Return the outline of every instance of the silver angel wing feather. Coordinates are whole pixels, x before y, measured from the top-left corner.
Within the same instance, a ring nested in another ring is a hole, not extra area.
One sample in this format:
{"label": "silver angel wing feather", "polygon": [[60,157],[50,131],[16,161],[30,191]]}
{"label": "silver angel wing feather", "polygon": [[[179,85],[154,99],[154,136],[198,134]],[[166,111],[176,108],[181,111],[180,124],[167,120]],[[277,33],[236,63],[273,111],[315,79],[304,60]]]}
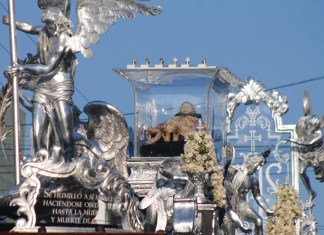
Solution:
{"label": "silver angel wing feather", "polygon": [[77,52],[81,51],[85,58],[89,59],[93,56],[93,52],[90,48],[91,45],[99,42],[100,36],[107,32],[108,26],[114,24],[117,18],[135,18],[135,12],[142,13],[140,14],[152,16],[160,14],[162,12],[162,8],[158,6],[151,6],[133,1],[134,0],[79,0],[77,6],[78,27],[75,33],[73,42],[74,52]]}
{"label": "silver angel wing feather", "polygon": [[128,178],[127,167],[126,163],[128,142],[129,138],[128,127],[125,119],[121,112],[111,105],[104,102],[95,101],[88,104],[84,107],[84,111],[88,116],[87,140],[96,141],[103,152],[102,159],[110,163],[112,167],[116,169],[119,174],[123,176],[127,179]]}
{"label": "silver angel wing feather", "polygon": [[302,95],[303,99],[303,107],[304,115],[306,116],[311,115],[311,104],[310,97],[307,91],[305,90],[304,90]]}

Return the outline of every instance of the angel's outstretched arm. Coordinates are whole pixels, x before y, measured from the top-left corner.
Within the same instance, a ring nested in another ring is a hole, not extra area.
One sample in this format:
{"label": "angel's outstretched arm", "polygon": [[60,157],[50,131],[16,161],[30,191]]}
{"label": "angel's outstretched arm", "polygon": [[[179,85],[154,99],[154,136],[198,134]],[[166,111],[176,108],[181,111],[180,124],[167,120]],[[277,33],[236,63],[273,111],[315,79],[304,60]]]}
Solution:
{"label": "angel's outstretched arm", "polygon": [[312,136],[311,140],[306,140],[290,139],[286,141],[288,141],[296,144],[305,146],[309,146],[313,145],[317,143],[323,139],[323,134],[322,130],[319,130],[315,132]]}
{"label": "angel's outstretched arm", "polygon": [[[24,22],[20,22],[16,21],[16,29],[20,30],[21,31],[26,33],[35,35],[39,34],[43,27],[42,25],[40,26],[35,26],[29,23]],[[8,16],[3,16],[3,24],[8,25],[9,25],[9,20]]]}

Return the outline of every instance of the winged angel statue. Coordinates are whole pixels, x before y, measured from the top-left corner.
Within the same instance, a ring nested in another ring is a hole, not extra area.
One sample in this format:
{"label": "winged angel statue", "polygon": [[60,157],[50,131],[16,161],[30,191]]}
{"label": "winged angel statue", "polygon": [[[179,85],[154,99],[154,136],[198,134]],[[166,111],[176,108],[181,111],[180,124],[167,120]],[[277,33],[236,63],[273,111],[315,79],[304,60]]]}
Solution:
{"label": "winged angel statue", "polygon": [[[7,200],[2,200],[2,205],[9,201],[11,205],[19,206],[18,212],[26,215],[17,221],[16,227],[26,228],[35,226],[36,218],[34,207],[43,184],[50,179],[72,178],[85,187],[91,189],[98,189],[100,193],[100,200],[104,202],[107,196],[115,198],[112,207],[117,214],[121,215],[127,213],[134,218],[139,218],[136,201],[131,198],[131,191],[127,183],[126,154],[128,139],[128,132],[127,125],[121,113],[113,106],[100,102],[90,103],[84,109],[89,118],[88,123],[82,123],[78,118],[78,110],[73,103],[72,98],[74,90],[74,74],[77,63],[76,53],[80,52],[85,57],[89,59],[93,56],[91,45],[98,43],[101,35],[107,32],[108,26],[114,24],[117,18],[134,18],[136,12],[146,15],[156,15],[162,13],[162,8],[139,3],[132,0],[77,0],[77,15],[78,23],[75,33],[71,31],[72,23],[69,17],[71,5],[71,0],[38,0],[38,5],[43,11],[41,18],[44,25],[36,26],[22,22],[16,22],[16,28],[27,33],[39,35],[37,55],[31,56],[23,63],[9,67],[4,73],[9,80],[14,76],[18,76],[22,88],[33,90],[33,96],[31,100],[22,95],[19,100],[26,108],[32,112],[32,146],[31,155],[21,167],[21,175],[26,179],[17,188],[16,193],[1,195]],[[138,230],[142,228],[139,220],[134,219],[130,220],[124,216],[123,226]],[[64,182],[62,187],[57,187],[55,191],[64,190]],[[8,17],[4,17],[3,22],[8,24]],[[20,195],[14,198],[14,194]]]}
{"label": "winged angel statue", "polygon": [[299,119],[295,127],[297,135],[297,139],[291,139],[287,140],[297,145],[299,154],[299,158],[301,162],[299,172],[302,180],[309,195],[308,201],[311,205],[313,200],[317,194],[311,185],[310,180],[307,174],[307,167],[313,167],[316,179],[322,182],[324,181],[324,159],[323,130],[324,122],[316,115],[312,114],[311,107],[311,103],[309,95],[307,91],[304,91],[303,96],[303,106],[304,116]]}

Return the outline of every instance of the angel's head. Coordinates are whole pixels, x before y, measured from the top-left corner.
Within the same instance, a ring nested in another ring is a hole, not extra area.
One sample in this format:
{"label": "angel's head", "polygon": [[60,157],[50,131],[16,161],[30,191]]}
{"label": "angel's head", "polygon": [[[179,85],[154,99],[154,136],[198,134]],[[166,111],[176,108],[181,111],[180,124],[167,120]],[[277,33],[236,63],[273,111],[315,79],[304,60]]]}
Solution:
{"label": "angel's head", "polygon": [[247,157],[244,162],[241,166],[241,169],[245,171],[246,171],[246,173],[250,175],[254,174],[258,170],[266,163],[266,158],[261,154],[252,154]]}
{"label": "angel's head", "polygon": [[71,0],[38,0],[38,5],[40,9],[46,9],[50,7],[56,7],[60,9],[66,17],[69,17],[71,5]]}
{"label": "angel's head", "polygon": [[72,27],[72,23],[62,12],[59,8],[55,7],[50,7],[46,9],[45,9],[43,13],[41,18],[42,22],[46,25],[46,27],[51,34],[55,35],[61,33],[61,32],[70,31],[71,27]]}

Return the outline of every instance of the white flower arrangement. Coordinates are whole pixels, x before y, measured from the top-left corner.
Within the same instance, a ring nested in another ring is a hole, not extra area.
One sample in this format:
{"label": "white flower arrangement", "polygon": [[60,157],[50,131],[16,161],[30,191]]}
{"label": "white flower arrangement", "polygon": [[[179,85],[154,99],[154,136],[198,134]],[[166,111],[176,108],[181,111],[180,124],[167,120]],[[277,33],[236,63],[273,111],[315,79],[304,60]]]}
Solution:
{"label": "white flower arrangement", "polygon": [[214,202],[220,207],[226,207],[226,191],[223,185],[224,178],[223,176],[223,172],[217,168],[217,162],[215,149],[212,136],[206,133],[200,121],[196,132],[193,133],[188,136],[187,141],[184,147],[184,152],[181,156],[181,171],[191,174],[196,174],[202,172],[207,172],[212,173],[211,178],[213,189],[212,194]]}
{"label": "white flower arrangement", "polygon": [[224,180],[223,173],[222,171],[217,171],[212,174],[211,179],[212,184],[213,188],[212,193],[213,200],[219,207],[224,208],[227,206],[226,194],[226,190],[223,184]]}
{"label": "white flower arrangement", "polygon": [[202,130],[189,135],[186,143],[184,147],[184,153],[181,155],[182,159],[182,163],[181,167],[183,172],[196,173],[206,171],[211,172],[214,170],[217,163],[216,160],[216,155],[213,142],[212,137]]}
{"label": "white flower arrangement", "polygon": [[280,187],[276,193],[277,201],[272,209],[274,212],[274,217],[269,219],[266,225],[266,235],[292,235],[296,234],[295,225],[295,220],[301,217],[302,213],[301,206],[298,193],[293,187],[289,185],[286,180],[286,183]]}

